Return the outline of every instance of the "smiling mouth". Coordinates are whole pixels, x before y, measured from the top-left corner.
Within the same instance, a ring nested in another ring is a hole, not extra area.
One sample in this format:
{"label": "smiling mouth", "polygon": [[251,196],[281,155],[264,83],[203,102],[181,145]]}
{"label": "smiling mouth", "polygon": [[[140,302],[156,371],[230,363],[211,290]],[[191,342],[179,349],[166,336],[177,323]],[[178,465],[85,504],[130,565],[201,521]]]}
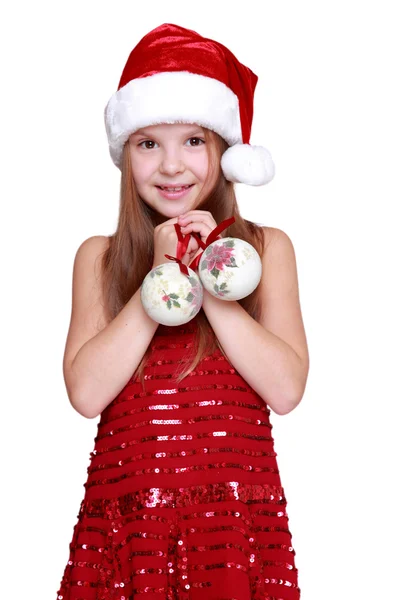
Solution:
{"label": "smiling mouth", "polygon": [[178,192],[183,190],[188,189],[194,185],[195,184],[190,184],[188,185],[172,187],[160,186],[155,186],[165,191],[172,192]]}

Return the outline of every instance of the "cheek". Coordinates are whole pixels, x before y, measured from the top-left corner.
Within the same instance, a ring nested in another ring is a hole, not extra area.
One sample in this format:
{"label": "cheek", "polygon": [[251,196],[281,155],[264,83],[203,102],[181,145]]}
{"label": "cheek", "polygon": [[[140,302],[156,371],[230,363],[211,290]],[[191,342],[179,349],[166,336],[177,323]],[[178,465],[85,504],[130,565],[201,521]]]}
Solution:
{"label": "cheek", "polygon": [[199,179],[204,180],[206,179],[208,167],[208,157],[206,154],[198,158],[198,160],[194,161],[194,162],[192,166],[193,170],[199,178]]}
{"label": "cheek", "polygon": [[146,183],[148,179],[152,172],[152,169],[148,162],[142,161],[136,157],[131,157],[131,163],[132,175],[137,185],[141,185]]}

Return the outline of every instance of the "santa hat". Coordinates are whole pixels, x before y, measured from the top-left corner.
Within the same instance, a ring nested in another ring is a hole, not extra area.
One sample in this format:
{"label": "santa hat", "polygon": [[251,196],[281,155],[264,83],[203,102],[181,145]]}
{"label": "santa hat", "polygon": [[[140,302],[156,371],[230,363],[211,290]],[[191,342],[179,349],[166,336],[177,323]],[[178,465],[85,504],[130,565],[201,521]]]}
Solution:
{"label": "santa hat", "polygon": [[123,146],[133,132],[145,126],[166,123],[195,123],[219,134],[231,146],[222,154],[221,167],[226,180],[258,186],[270,182],[275,175],[275,168],[269,150],[260,146],[253,146],[249,144],[253,114],[253,97],[258,78],[250,69],[239,62],[229,49],[216,41],[203,37],[194,31],[172,24],[166,23],[151,31],[143,37],[130,54],[122,73],[117,90],[112,96],[105,107],[104,116],[110,154],[115,165],[121,169]]}

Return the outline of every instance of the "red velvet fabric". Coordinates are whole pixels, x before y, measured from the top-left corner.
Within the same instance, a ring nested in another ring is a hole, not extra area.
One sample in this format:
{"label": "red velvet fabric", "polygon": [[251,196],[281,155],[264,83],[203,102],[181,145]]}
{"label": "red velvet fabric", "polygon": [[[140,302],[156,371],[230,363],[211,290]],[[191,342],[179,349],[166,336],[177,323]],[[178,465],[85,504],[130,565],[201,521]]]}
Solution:
{"label": "red velvet fabric", "polygon": [[240,63],[232,52],[219,42],[203,37],[195,31],[172,24],[166,23],[154,29],[144,36],[131,52],[123,70],[118,86],[118,90],[133,79],[151,76],[157,73],[171,71],[186,71],[218,80],[230,88],[238,98],[240,114],[243,144],[248,144],[250,140],[253,112],[254,93],[258,78],[251,69]]}

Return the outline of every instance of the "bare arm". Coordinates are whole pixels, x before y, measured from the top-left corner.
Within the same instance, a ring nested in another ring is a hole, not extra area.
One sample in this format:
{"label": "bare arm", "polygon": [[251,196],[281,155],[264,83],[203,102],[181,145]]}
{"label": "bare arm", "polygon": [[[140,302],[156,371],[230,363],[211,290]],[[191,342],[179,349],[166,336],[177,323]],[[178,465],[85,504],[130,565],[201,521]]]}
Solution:
{"label": "bare arm", "polygon": [[309,368],[309,354],[300,305],[296,260],[293,245],[288,235],[279,229],[275,229],[273,239],[264,252],[261,285],[262,312],[260,322],[255,321],[237,301],[225,301],[214,297],[204,289],[203,309],[225,352],[232,364],[276,414],[285,415],[294,409],[300,402],[304,394]]}
{"label": "bare arm", "polygon": [[105,320],[101,290],[100,254],[105,250],[107,237],[97,236],[85,241],[78,250],[74,265],[72,314],[64,357],[64,377],[70,402],[77,412],[88,418],[93,418],[99,415],[118,394],[127,383],[139,364],[158,326],[145,312],[141,303],[139,288],[118,315],[108,325]]}
{"label": "bare arm", "polygon": [[237,301],[225,301],[214,297],[204,289],[203,307],[208,319],[232,365],[236,368],[243,377],[270,407],[275,413],[283,415],[291,411],[299,403],[301,396],[299,389],[303,389],[304,369],[302,361],[290,345],[255,321]]}
{"label": "bare arm", "polygon": [[71,365],[71,377],[73,393],[71,403],[78,412],[89,418],[93,418],[99,415],[106,406],[114,399],[129,380],[142,358],[158,326],[144,311],[140,298],[140,289],[138,289],[127,304],[113,320],[101,332],[84,344],[78,352]]}

